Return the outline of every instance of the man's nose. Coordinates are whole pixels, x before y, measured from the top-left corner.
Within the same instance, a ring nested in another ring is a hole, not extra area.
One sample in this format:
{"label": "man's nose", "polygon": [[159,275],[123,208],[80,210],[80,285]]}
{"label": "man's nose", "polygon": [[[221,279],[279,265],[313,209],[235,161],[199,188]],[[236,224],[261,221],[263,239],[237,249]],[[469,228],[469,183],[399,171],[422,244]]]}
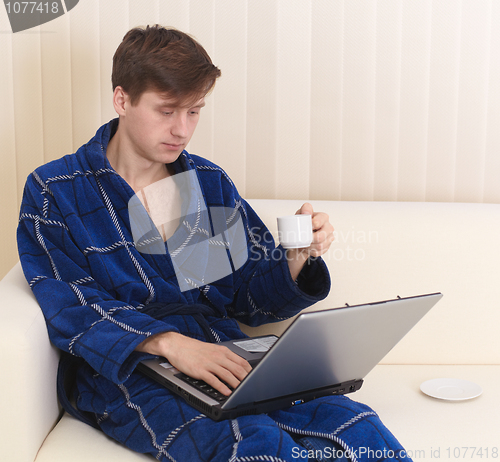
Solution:
{"label": "man's nose", "polygon": [[180,138],[185,138],[187,135],[188,129],[187,118],[187,114],[178,113],[174,119],[174,123],[171,129],[172,134]]}

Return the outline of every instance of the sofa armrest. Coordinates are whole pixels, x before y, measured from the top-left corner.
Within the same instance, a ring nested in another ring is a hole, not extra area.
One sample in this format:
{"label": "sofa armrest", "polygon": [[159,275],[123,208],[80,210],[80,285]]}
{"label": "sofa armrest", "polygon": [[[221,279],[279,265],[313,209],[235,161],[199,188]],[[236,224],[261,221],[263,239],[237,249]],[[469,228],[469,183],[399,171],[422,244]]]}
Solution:
{"label": "sofa armrest", "polygon": [[50,343],[43,314],[27,283],[19,263],[0,281],[0,360],[3,378],[0,382],[0,392],[3,414],[0,423],[0,451],[3,460],[15,460],[21,462],[33,462],[40,447],[48,434],[57,422],[61,414],[57,399],[56,386],[56,378],[59,355],[57,349]]}

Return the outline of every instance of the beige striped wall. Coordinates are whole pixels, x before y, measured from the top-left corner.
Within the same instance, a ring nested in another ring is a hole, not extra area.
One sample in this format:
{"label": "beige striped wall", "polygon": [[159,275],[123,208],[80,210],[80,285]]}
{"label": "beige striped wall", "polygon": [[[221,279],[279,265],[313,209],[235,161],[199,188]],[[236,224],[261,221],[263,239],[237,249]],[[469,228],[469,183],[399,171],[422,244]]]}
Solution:
{"label": "beige striped wall", "polygon": [[1,276],[16,262],[15,227],[25,177],[38,165],[72,152],[92,136],[99,125],[113,117],[110,80],[111,57],[124,34],[132,26],[156,23],[176,27],[194,35],[207,49],[224,74],[210,98],[190,150],[225,167],[245,197],[346,200],[500,202],[500,0],[86,0],[82,0],[70,13],[37,28],[12,35],[5,10],[0,4],[0,187],[2,214],[0,225]]}

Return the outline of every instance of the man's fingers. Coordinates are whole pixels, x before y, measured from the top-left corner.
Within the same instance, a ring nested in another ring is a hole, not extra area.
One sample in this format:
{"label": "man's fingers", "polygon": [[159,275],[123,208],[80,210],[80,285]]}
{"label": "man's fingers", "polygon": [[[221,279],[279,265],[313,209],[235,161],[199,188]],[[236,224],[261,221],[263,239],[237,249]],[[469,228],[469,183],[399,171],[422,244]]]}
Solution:
{"label": "man's fingers", "polygon": [[216,370],[210,371],[206,371],[201,378],[203,380],[216,390],[227,396],[231,393],[230,386],[232,389],[236,388],[247,374],[247,373],[242,367],[236,368],[232,371],[220,366],[213,368]]}
{"label": "man's fingers", "polygon": [[310,203],[304,203],[299,210],[297,210],[296,214],[308,214],[313,215],[314,212],[313,207]]}
{"label": "man's fingers", "polygon": [[319,229],[314,230],[313,235],[313,243],[320,243],[326,241],[331,238],[334,238],[334,233],[333,235],[334,229],[333,227],[328,221],[323,223]]}
{"label": "man's fingers", "polygon": [[250,365],[246,360],[225,347],[218,346],[214,350],[209,363],[205,363],[204,367],[199,374],[199,378],[207,383],[213,388],[227,396],[232,392],[227,385],[234,389],[246,376],[251,369]]}
{"label": "man's fingers", "polygon": [[[201,376],[200,379],[207,383],[210,386],[224,395],[227,396],[231,394],[232,390],[215,375],[211,373],[207,372],[207,373]],[[232,384],[231,387],[235,388]]]}
{"label": "man's fingers", "polygon": [[220,364],[214,372],[218,377],[228,384],[233,388],[236,388],[239,384],[246,376],[250,372],[251,368],[250,364],[243,358],[239,356],[232,352],[229,352],[233,354],[228,358],[228,360]]}
{"label": "man's fingers", "polygon": [[241,380],[253,369],[250,365],[247,360],[240,356],[230,350],[229,349],[230,353],[234,356],[231,357],[232,361],[236,363],[237,365],[241,367],[241,372],[238,368],[239,374],[237,375]]}
{"label": "man's fingers", "polygon": [[224,346],[199,341],[174,332],[166,332],[157,342],[160,346],[156,352],[156,348],[153,353],[166,357],[169,362],[180,371],[196,379],[202,380],[224,395],[229,395],[231,391],[223,381],[227,383],[230,387],[235,388],[251,369],[249,363],[243,358]]}
{"label": "man's fingers", "polygon": [[[241,380],[237,378],[234,374],[226,369],[221,367],[216,373],[217,378],[222,382],[223,382],[229,386],[233,389],[237,387],[240,383],[243,378]],[[227,389],[229,392],[230,393],[230,389]]]}
{"label": "man's fingers", "polygon": [[312,223],[313,229],[314,231],[319,230],[320,230],[325,226],[330,224],[329,221],[329,215],[323,212],[318,212],[313,215],[312,219]]}

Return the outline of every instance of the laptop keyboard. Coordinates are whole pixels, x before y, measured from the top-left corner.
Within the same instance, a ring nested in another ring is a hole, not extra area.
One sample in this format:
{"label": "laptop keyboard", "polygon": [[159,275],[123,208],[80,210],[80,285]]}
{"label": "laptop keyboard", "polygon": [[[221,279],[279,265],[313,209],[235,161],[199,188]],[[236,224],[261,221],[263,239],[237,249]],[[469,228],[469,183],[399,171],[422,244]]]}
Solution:
{"label": "laptop keyboard", "polygon": [[[208,395],[220,403],[222,404],[230,397],[224,395],[216,390],[205,382],[201,380],[193,378],[185,374],[180,372],[180,373],[174,375],[199,390]],[[226,384],[232,391],[234,389]]]}

